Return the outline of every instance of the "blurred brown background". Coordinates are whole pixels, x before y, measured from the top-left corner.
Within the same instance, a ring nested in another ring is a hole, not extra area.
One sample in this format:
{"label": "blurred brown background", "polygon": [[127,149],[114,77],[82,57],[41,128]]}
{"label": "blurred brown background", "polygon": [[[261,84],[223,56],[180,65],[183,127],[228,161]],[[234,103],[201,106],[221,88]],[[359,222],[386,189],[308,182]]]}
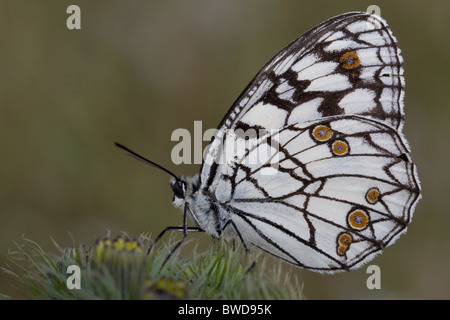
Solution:
{"label": "blurred brown background", "polygon": [[[449,125],[450,1],[338,1],[208,0],[113,1],[1,0],[0,6],[0,266],[4,266],[8,250],[25,235],[48,250],[53,250],[52,237],[62,246],[72,244],[68,231],[80,242],[89,244],[109,231],[116,236],[122,231],[135,236],[149,231],[157,234],[164,226],[181,224],[181,213],[171,206],[171,192],[168,175],[132,159],[112,145],[117,140],[179,174],[191,175],[199,170],[199,165],[174,165],[171,161],[171,150],[176,143],[170,139],[173,130],[184,127],[192,132],[194,120],[203,120],[203,130],[216,127],[232,103],[261,67],[289,42],[324,20],[344,12],[366,9],[370,4],[377,4],[397,37],[405,59],[406,93],[406,122],[404,130],[412,148],[412,157],[418,168],[424,194],[408,232],[373,262],[381,267],[381,290],[368,290],[366,268],[349,273],[325,276],[302,270],[296,270],[308,298],[362,298],[413,299],[450,298],[449,173]],[[68,30],[66,9],[72,3],[81,7],[81,30]],[[17,282],[11,277],[0,273],[0,293],[21,297],[13,287]],[[208,236],[196,236],[207,241]]]}

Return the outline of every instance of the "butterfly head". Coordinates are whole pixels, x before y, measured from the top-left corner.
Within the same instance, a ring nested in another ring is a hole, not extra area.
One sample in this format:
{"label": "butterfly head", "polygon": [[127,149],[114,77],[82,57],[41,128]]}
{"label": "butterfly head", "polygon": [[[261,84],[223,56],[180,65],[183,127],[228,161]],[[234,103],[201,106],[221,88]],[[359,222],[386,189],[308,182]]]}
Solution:
{"label": "butterfly head", "polygon": [[183,208],[185,203],[186,199],[190,197],[198,190],[199,186],[199,178],[198,174],[192,177],[186,177],[182,176],[179,178],[173,176],[170,180],[170,185],[172,189],[174,194],[172,202],[175,207],[179,208]]}
{"label": "butterfly head", "polygon": [[172,201],[174,206],[177,207],[181,207],[183,203],[186,196],[186,193],[187,185],[185,180],[184,177],[178,178],[172,177],[170,181],[170,185],[174,193],[173,199]]}

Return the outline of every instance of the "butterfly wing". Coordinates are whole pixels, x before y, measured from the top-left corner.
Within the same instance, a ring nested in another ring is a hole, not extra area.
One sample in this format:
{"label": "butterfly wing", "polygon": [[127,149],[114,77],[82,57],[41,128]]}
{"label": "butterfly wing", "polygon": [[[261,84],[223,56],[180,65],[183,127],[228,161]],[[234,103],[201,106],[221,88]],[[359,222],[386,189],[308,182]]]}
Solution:
{"label": "butterfly wing", "polygon": [[330,19],[320,24],[292,42],[267,63],[251,82],[230,109],[219,125],[215,143],[211,144],[201,171],[201,179],[209,186],[214,180],[217,166],[212,165],[221,154],[214,149],[219,149],[226,130],[231,129],[265,128],[270,129],[281,128],[290,124],[318,119],[328,116],[344,114],[360,115],[380,121],[400,131],[403,125],[403,98],[404,94],[403,61],[396,40],[386,22],[380,17],[363,12],[350,12]]}
{"label": "butterfly wing", "polygon": [[[225,203],[232,220],[246,241],[297,266],[321,272],[330,272],[353,269],[370,260],[397,239],[399,235],[405,232],[419,197],[419,184],[415,167],[409,160],[408,149],[400,135],[392,128],[379,122],[355,116],[333,116],[316,121],[295,124],[284,128],[275,134],[268,134],[248,143],[245,154],[228,162],[226,173],[222,172],[220,182],[217,186],[220,202]],[[248,161],[266,153],[269,155],[266,161]],[[267,171],[268,167],[274,170],[274,163],[278,165],[275,171]]]}
{"label": "butterfly wing", "polygon": [[[216,213],[222,223],[231,220],[244,240],[295,265],[321,272],[330,272],[353,269],[370,260],[385,247],[393,243],[406,229],[420,195],[420,189],[415,167],[410,161],[406,139],[402,136],[404,83],[402,61],[396,40],[385,21],[379,17],[362,12],[352,12],[329,19],[294,41],[274,57],[256,76],[227,113],[207,151],[200,175],[201,189],[214,196],[220,207]],[[251,162],[262,149],[270,151],[264,161]],[[254,135],[236,134],[240,130],[245,133],[253,130]]]}
{"label": "butterfly wing", "polygon": [[386,22],[380,17],[363,12],[353,12],[344,14],[330,19],[317,26],[291,43],[280,52],[263,68],[233,105],[219,127],[233,128],[238,127],[240,121],[248,125],[264,125],[264,123],[251,121],[259,110],[272,108],[262,106],[270,106],[278,108],[284,117],[277,117],[277,121],[265,123],[268,128],[282,127],[288,124],[317,119],[327,116],[343,114],[363,115],[385,123],[400,131],[403,119],[403,90],[404,84],[402,59],[396,40]]}

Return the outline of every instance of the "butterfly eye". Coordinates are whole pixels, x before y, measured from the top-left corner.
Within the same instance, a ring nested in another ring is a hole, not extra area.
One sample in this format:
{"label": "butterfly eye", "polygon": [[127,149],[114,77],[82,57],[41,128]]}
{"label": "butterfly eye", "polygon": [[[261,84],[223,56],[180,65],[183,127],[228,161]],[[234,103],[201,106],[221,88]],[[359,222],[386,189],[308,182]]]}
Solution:
{"label": "butterfly eye", "polygon": [[184,181],[180,180],[177,180],[173,183],[171,183],[171,186],[174,193],[174,196],[181,199],[185,198],[186,184]]}

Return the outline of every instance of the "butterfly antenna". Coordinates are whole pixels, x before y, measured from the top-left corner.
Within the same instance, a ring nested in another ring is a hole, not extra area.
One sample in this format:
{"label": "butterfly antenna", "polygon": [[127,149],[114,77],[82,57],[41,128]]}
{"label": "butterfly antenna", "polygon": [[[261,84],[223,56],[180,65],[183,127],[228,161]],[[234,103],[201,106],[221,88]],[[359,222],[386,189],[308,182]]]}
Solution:
{"label": "butterfly antenna", "polygon": [[115,142],[115,145],[120,148],[127,152],[127,154],[145,163],[155,167],[163,171],[164,171],[172,176],[176,179],[179,180],[179,178],[173,173],[167,169],[156,163],[150,160],[149,160],[133,151],[128,148],[117,142]]}

